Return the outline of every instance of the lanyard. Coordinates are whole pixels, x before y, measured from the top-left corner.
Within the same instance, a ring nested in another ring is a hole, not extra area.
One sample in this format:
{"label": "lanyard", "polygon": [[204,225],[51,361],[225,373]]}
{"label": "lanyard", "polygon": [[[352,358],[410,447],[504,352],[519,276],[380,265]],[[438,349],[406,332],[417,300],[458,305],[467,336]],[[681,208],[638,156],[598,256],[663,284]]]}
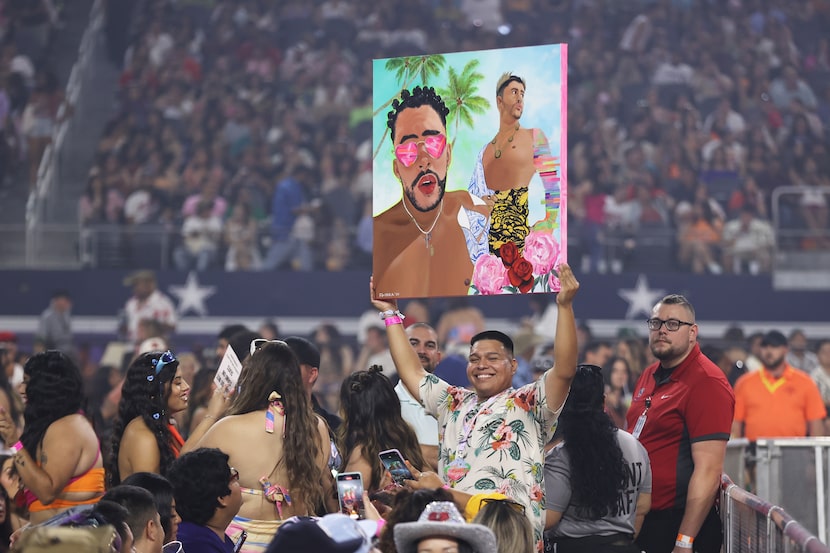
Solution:
{"label": "lanyard", "polygon": [[651,406],[652,402],[652,397],[650,394],[645,400],[645,407],[642,413],[638,418],[634,428],[632,432],[632,435],[634,438],[639,440],[640,435],[643,429],[647,419],[647,413]]}
{"label": "lanyard", "polygon": [[761,381],[764,386],[769,393],[772,394],[785,384],[786,384],[786,377],[788,373],[786,369],[785,370],[781,377],[774,381],[770,381],[766,376],[766,368],[761,368],[759,376]]}

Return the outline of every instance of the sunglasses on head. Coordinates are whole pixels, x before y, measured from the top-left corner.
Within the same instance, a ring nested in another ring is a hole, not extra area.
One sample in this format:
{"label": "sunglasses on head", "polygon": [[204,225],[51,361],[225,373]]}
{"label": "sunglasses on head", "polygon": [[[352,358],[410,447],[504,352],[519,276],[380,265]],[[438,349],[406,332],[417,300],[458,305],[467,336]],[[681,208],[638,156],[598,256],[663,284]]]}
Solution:
{"label": "sunglasses on head", "polygon": [[154,368],[154,375],[147,376],[148,381],[152,381],[156,376],[158,376],[165,366],[169,364],[177,361],[173,353],[169,350],[164,353],[157,359],[155,359],[151,362]]}
{"label": "sunglasses on head", "polygon": [[422,141],[412,141],[397,145],[394,150],[396,159],[407,168],[414,164],[418,156],[418,148],[420,144],[423,144],[426,151],[433,159],[438,159],[444,152],[446,145],[446,136],[442,134],[426,136]]}
{"label": "sunglasses on head", "polygon": [[250,348],[249,354],[252,355],[258,350],[268,343],[273,343],[282,345],[287,346],[287,343],[281,340],[270,340],[259,338],[251,341]]}
{"label": "sunglasses on head", "polygon": [[493,498],[485,498],[481,500],[481,504],[482,508],[486,505],[491,503],[496,504],[502,504],[508,506],[514,510],[522,514],[525,514],[525,506],[522,504],[515,501],[509,499]]}

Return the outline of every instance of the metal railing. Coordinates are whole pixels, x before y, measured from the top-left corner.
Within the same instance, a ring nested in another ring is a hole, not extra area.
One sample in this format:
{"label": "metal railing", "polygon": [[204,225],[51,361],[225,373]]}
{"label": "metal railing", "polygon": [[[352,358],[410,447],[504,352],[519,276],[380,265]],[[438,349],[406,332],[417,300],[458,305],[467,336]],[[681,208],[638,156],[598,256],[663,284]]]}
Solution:
{"label": "metal railing", "polygon": [[[790,520],[796,520],[802,529],[825,543],[830,540],[830,510],[827,505],[830,500],[826,484],[830,478],[830,438],[824,437],[810,438],[790,438],[760,439],[753,443],[743,439],[730,440],[728,444],[724,470],[730,481],[741,493],[751,495],[750,507],[764,506],[766,515],[772,517],[780,511]],[[742,527],[757,525],[751,517],[742,523]],[[752,549],[752,551],[765,551],[762,549]]]}
{"label": "metal railing", "polygon": [[823,229],[819,213],[830,204],[830,187],[800,186],[781,186],[774,189],[771,196],[772,210],[772,221],[776,237],[776,250],[773,260],[773,283],[777,289],[797,289],[826,290],[830,289],[830,280],[825,277],[830,268],[830,227],[825,222]]}
{"label": "metal railing", "polygon": [[43,238],[36,235],[46,230],[43,223],[52,210],[56,208],[55,201],[61,181],[62,158],[65,146],[76,133],[84,132],[84,115],[89,106],[84,100],[83,92],[93,72],[92,63],[95,47],[99,43],[104,20],[103,0],[95,0],[90,11],[90,21],[82,37],[78,51],[78,58],[71,71],[65,90],[65,100],[59,109],[56,117],[57,123],[53,132],[51,144],[46,148],[40,161],[36,183],[28,198],[26,209],[26,233],[25,266],[38,266],[37,245]]}
{"label": "metal railing", "polygon": [[784,553],[795,552],[816,553],[830,553],[830,549],[782,508],[764,500],[734,484],[727,475],[723,475],[722,480],[720,500],[724,536],[722,552],[727,553]]}

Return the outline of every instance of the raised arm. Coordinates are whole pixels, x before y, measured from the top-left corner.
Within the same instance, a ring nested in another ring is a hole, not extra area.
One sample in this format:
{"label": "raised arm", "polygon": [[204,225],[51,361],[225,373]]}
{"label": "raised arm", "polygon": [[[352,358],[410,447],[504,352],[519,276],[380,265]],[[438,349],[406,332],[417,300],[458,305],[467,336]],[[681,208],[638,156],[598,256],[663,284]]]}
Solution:
{"label": "raised arm", "polygon": [[545,376],[545,389],[548,408],[553,411],[557,410],[563,405],[575,374],[578,356],[578,349],[575,319],[572,302],[579,288],[579,283],[567,263],[559,266],[559,278],[562,286],[556,298],[558,311],[554,347],[554,366],[552,370],[547,372]]}
{"label": "raised arm", "polygon": [[213,394],[209,402],[205,413],[198,425],[194,428],[181,450],[180,455],[199,448],[202,439],[208,431],[225,413],[230,403],[231,391],[217,388],[214,383],[214,389]]}
{"label": "raised arm", "polygon": [[[390,352],[396,367],[398,375],[414,399],[420,401],[419,386],[421,379],[428,374],[423,368],[417,354],[411,345],[402,324],[397,322],[393,324],[387,324],[386,328]],[[375,290],[372,279],[370,279],[370,298],[373,306],[380,312],[398,311],[396,300],[388,301],[376,298]]]}

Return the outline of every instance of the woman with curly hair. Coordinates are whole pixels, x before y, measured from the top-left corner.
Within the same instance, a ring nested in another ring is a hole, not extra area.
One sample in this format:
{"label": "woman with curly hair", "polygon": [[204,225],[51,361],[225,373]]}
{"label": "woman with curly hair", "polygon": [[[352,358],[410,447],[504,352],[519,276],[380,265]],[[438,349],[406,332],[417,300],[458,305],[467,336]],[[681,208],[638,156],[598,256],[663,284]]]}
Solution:
{"label": "woman with curly hair", "polygon": [[545,540],[555,545],[559,553],[586,553],[600,550],[613,553],[640,553],[633,541],[651,504],[651,472],[648,454],[645,449],[632,435],[618,429],[604,410],[604,384],[601,367],[579,364],[553,440],[562,440],[548,454],[545,464],[546,503],[547,515]]}
{"label": "woman with curly hair", "polygon": [[[23,492],[32,524],[37,524],[73,506],[95,503],[104,492],[104,471],[99,442],[92,426],[82,412],[85,400],[81,375],[76,365],[64,354],[58,351],[48,351],[32,356],[24,367],[24,380],[21,386],[21,395],[26,398],[24,413],[24,429],[19,442],[13,444],[15,468],[24,485]],[[5,412],[0,412],[0,433],[7,442],[16,434],[16,427]]]}
{"label": "woman with curly hair", "polygon": [[362,473],[364,486],[370,493],[378,491],[386,471],[377,455],[382,451],[395,448],[419,471],[425,469],[426,465],[414,430],[402,417],[399,399],[389,379],[382,374],[382,367],[374,365],[367,371],[358,371],[348,376],[341,385],[340,402],[343,421],[339,431],[339,446],[346,464],[344,471],[350,472],[354,471]]}
{"label": "woman with curly hair", "polygon": [[313,413],[310,400],[304,388],[298,360],[286,343],[281,341],[254,340],[252,354],[244,361],[238,383],[238,390],[225,417],[210,429],[198,444],[199,448],[218,448],[230,456],[230,464],[239,471],[243,502],[240,511],[226,531],[235,540],[244,529],[248,536],[242,551],[263,551],[270,542],[282,521],[293,516],[313,515],[324,505],[334,511],[337,503],[331,499],[331,476],[327,468],[329,453],[329,438],[326,424]]}
{"label": "woman with curly hair", "polygon": [[123,479],[136,472],[152,472],[165,475],[174,459],[191,448],[223,413],[225,408],[225,400],[221,391],[217,390],[209,403],[207,414],[186,443],[172,421],[172,415],[187,409],[190,387],[181,375],[178,361],[170,350],[164,353],[156,351],[139,355],[131,364],[127,370],[112,434],[110,455],[106,463],[108,488],[120,484]]}

